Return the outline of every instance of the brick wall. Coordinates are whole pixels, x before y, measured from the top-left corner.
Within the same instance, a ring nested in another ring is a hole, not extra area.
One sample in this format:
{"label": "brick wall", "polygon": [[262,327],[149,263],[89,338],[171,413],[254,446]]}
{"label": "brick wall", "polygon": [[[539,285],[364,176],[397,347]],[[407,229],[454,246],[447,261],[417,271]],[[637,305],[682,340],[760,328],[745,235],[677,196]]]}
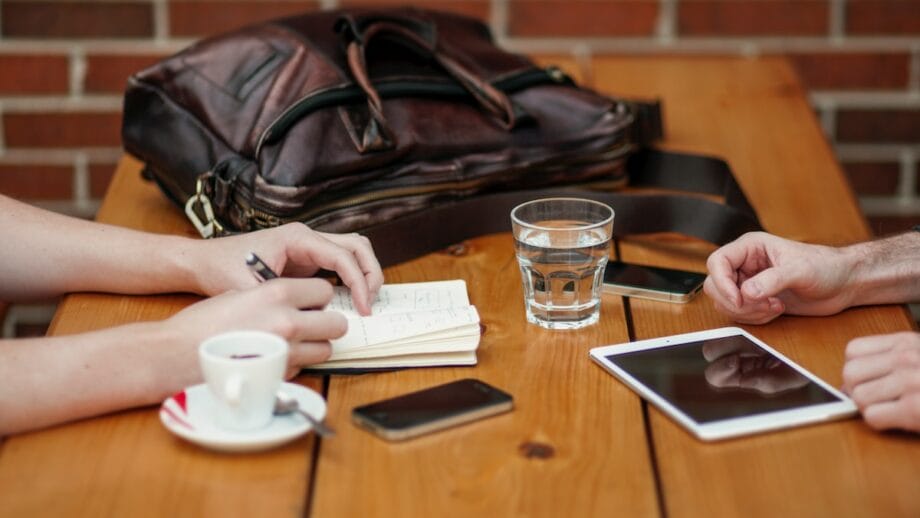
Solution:
{"label": "brick wall", "polygon": [[733,55],[781,54],[789,57],[801,76],[816,111],[876,233],[890,233],[920,222],[920,183],[917,178],[920,155],[920,0],[441,0],[398,2],[380,0],[271,1],[267,0],[0,0],[0,192],[57,210],[89,217],[95,212],[120,154],[119,127],[122,89],[128,74],[180,49],[200,37],[262,19],[298,12],[363,4],[417,4],[464,13],[487,20],[502,45],[519,52],[569,54],[581,58],[612,53],[726,54]]}

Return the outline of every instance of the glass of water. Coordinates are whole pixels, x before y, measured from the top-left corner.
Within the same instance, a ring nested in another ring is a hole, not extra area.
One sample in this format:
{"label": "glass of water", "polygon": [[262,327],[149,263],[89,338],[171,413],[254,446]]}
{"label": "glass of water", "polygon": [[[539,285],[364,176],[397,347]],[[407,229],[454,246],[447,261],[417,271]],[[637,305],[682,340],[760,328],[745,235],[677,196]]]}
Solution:
{"label": "glass of water", "polygon": [[614,217],[614,210],[603,203],[577,198],[548,198],[523,203],[510,211],[516,252],[522,276],[527,321],[549,329],[577,329],[596,323],[599,319],[601,286],[604,268],[607,264]]}

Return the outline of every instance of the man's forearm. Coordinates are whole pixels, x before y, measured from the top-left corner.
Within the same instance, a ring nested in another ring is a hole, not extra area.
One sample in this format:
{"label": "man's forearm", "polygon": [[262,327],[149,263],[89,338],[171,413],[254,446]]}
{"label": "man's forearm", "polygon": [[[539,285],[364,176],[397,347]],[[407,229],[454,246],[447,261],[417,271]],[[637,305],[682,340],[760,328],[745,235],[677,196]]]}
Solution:
{"label": "man's forearm", "polygon": [[850,265],[850,279],[848,284],[854,291],[853,304],[858,305],[901,303],[920,301],[920,232],[913,231],[882,239],[852,245],[842,249],[847,257]]}

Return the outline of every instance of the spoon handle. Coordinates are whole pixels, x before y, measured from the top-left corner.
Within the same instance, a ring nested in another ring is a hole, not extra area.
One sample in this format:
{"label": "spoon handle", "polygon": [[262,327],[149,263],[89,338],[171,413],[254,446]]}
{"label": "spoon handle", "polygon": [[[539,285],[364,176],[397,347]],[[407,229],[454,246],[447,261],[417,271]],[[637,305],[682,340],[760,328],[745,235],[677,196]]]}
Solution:
{"label": "spoon handle", "polygon": [[335,431],[305,411],[298,407],[297,410],[307,420],[318,435],[322,437],[331,437],[335,435]]}

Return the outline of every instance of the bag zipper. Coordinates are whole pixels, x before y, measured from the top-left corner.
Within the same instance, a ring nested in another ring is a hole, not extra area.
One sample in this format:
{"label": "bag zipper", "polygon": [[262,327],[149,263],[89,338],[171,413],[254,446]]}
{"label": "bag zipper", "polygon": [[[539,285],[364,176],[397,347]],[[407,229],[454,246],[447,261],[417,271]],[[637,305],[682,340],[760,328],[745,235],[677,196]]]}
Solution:
{"label": "bag zipper", "polygon": [[[257,160],[263,147],[280,139],[295,123],[314,111],[331,106],[363,102],[366,98],[365,94],[356,84],[327,89],[313,93],[297,101],[282,112],[260,135],[254,153],[254,159]],[[382,81],[374,85],[382,98],[392,98],[410,96],[429,96],[445,98],[454,97],[462,98],[471,96],[462,86],[454,82],[386,81]],[[531,68],[517,74],[498,79],[492,82],[494,87],[508,94],[526,88],[542,84],[572,84],[572,80],[558,67],[551,66],[544,68]]]}
{"label": "bag zipper", "polygon": [[[233,197],[240,207],[248,207],[244,212],[247,217],[247,225],[259,228],[268,228],[295,221],[306,222],[321,215],[383,200],[405,198],[415,196],[470,189],[478,186],[479,178],[461,181],[445,182],[420,186],[414,186],[377,190],[346,197],[311,207],[295,214],[281,216],[259,207],[239,194]],[[567,162],[560,167],[567,168],[584,164],[608,162],[613,163],[618,160],[624,160],[627,153],[633,148],[632,144],[624,144],[618,148],[576,161]],[[616,188],[625,185],[626,179],[619,183],[608,180],[594,180],[577,184],[568,184],[564,187],[574,187],[606,189]],[[546,166],[541,166],[540,170],[547,170]]]}

